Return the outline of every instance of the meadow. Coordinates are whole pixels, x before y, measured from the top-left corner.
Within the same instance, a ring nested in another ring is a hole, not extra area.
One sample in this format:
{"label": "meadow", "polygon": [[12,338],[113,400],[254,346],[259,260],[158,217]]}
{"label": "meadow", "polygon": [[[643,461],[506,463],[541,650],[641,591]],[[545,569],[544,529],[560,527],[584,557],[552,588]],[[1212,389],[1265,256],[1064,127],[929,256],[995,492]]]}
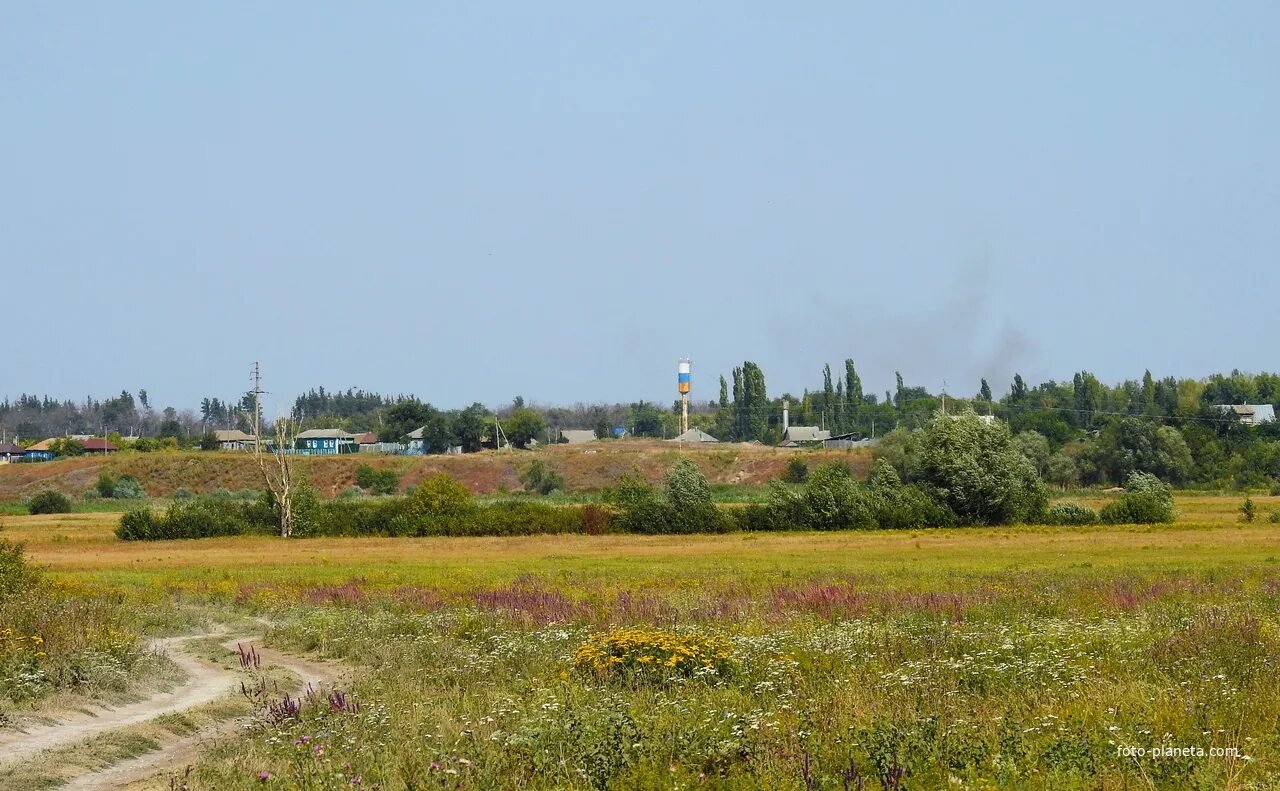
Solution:
{"label": "meadow", "polygon": [[[251,728],[213,747],[173,783],[192,788],[950,788],[1266,788],[1280,783],[1280,614],[1280,526],[1238,522],[1239,496],[1182,496],[1174,525],[968,528],[898,531],[670,536],[588,535],[499,538],[235,538],[121,543],[111,533],[119,516],[103,512],[4,518],[4,536],[22,542],[58,588],[76,595],[112,598],[137,612],[132,629],[159,634],[189,623],[266,619],[268,645],[347,666],[352,677],[341,706],[317,697],[285,717],[262,706]],[[1254,497],[1263,515],[1280,505],[1280,498]],[[164,774],[139,787],[171,787]]]}

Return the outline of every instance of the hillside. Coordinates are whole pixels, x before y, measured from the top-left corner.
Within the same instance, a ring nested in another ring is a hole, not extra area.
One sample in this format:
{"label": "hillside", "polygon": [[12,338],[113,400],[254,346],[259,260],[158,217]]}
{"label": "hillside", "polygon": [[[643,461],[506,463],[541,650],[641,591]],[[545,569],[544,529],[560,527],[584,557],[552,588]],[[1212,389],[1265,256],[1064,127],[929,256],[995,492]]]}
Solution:
{"label": "hillside", "polygon": [[[722,445],[711,448],[677,448],[659,441],[627,441],[544,448],[536,451],[488,451],[460,456],[395,457],[375,454],[298,458],[300,466],[324,497],[330,497],[355,484],[356,470],[362,464],[401,471],[404,486],[413,486],[428,476],[442,472],[466,484],[475,494],[491,494],[503,487],[514,491],[521,487],[519,475],[534,458],[542,459],[563,476],[568,491],[593,491],[611,483],[624,473],[635,473],[657,482],[676,459],[684,455],[694,459],[712,483],[761,484],[781,476],[790,457],[800,453],[811,466],[836,459],[848,463],[859,477],[866,477],[871,462],[868,451],[826,450],[800,451],[750,445]],[[24,499],[44,488],[55,488],[76,496],[93,487],[101,471],[117,476],[128,474],[137,478],[150,495],[164,497],[181,488],[203,493],[222,488],[234,491],[261,488],[257,467],[248,453],[220,452],[172,452],[143,454],[130,452],[109,457],[82,457],[43,463],[0,465],[0,501]]]}

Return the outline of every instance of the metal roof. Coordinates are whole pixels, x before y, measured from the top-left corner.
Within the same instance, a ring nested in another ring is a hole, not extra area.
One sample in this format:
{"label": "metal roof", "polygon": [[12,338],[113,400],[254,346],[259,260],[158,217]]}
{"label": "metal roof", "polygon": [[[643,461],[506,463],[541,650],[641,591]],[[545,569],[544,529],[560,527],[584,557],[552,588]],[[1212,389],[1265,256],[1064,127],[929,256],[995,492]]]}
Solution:
{"label": "metal roof", "polygon": [[783,436],[784,441],[799,442],[815,442],[825,440],[831,437],[830,431],[822,429],[816,426],[792,426],[787,429]]}
{"label": "metal roof", "polygon": [[716,443],[720,441],[701,429],[694,427],[676,437],[668,441],[679,442],[695,442]]}
{"label": "metal roof", "polygon": [[233,429],[229,430],[215,430],[213,433],[219,442],[246,441],[254,441],[255,437],[238,429]]}
{"label": "metal roof", "polygon": [[297,439],[314,439],[323,438],[346,439],[354,439],[355,435],[349,432],[339,429],[314,429],[302,432],[297,435]]}
{"label": "metal roof", "polygon": [[597,437],[594,429],[560,429],[560,436],[566,440],[568,444],[575,444],[595,441]]}

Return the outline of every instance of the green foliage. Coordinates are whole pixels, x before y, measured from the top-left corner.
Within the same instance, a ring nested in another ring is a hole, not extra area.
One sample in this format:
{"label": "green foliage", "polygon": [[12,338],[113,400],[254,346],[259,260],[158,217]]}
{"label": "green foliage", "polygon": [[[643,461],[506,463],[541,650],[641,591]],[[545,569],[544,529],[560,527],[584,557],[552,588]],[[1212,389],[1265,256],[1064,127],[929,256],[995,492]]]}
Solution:
{"label": "green foliage", "polygon": [[1036,431],[1026,431],[1015,436],[1014,441],[1019,452],[1028,460],[1039,476],[1044,477],[1047,473],[1051,450],[1049,440]]}
{"label": "green foliage", "polygon": [[26,559],[22,544],[0,539],[0,600],[33,587],[39,582],[39,574]]}
{"label": "green foliage", "polygon": [[937,416],[923,428],[921,438],[921,478],[954,512],[962,524],[1005,524],[1035,520],[1042,515],[1047,502],[1047,493],[1034,468],[1014,445],[1008,429],[1001,421],[985,421],[969,411],[957,416]]}
{"label": "green foliage", "polygon": [[534,459],[519,477],[526,491],[547,495],[564,488],[564,481],[562,476],[541,459]]}
{"label": "green foliage", "polygon": [[668,471],[666,479],[667,504],[672,510],[671,522],[674,532],[683,533],[708,532],[721,532],[727,528],[727,521],[713,503],[709,483],[696,464],[690,458],[680,458]]}
{"label": "green foliage", "polygon": [[546,421],[542,414],[532,409],[525,407],[514,410],[502,423],[503,431],[512,444],[520,448],[527,447],[530,441],[536,439],[542,435],[546,428]]}
{"label": "green foliage", "polygon": [[1044,520],[1045,524],[1062,526],[1085,525],[1096,524],[1099,520],[1099,514],[1086,506],[1076,503],[1061,503],[1050,507],[1046,512]]}
{"label": "green foliage", "polygon": [[1241,517],[1241,521],[1248,523],[1255,522],[1257,515],[1257,507],[1251,497],[1246,497],[1240,508]]}
{"label": "green foliage", "polygon": [[456,519],[466,516],[476,507],[471,492],[462,484],[442,473],[426,478],[410,495],[405,511],[410,517],[441,519]]}
{"label": "green foliage", "polygon": [[1075,460],[1070,456],[1059,451],[1048,458],[1044,475],[1046,481],[1063,489],[1078,483],[1079,471]]}
{"label": "green foliage", "polygon": [[602,492],[602,500],[614,510],[613,522],[624,532],[649,534],[672,533],[674,514],[668,503],[660,497],[656,487],[639,477],[627,474],[622,476],[613,487],[606,487]]}
{"label": "green foliage", "polygon": [[1179,482],[1189,479],[1194,471],[1193,458],[1189,447],[1181,432],[1170,426],[1158,426],[1149,420],[1136,417],[1127,417],[1110,423],[1102,429],[1096,441],[1087,446],[1080,456],[1086,481],[1095,483],[1126,481],[1132,472],[1150,473],[1167,480]]}
{"label": "green foliage", "polygon": [[1275,509],[1270,512],[1269,518],[1269,522],[1275,524],[1280,522],[1280,509]]}
{"label": "green foliage", "polygon": [[806,482],[809,474],[809,466],[807,462],[798,456],[792,456],[788,461],[783,477],[783,482],[794,484],[802,484]]}
{"label": "green foliage", "polygon": [[874,512],[869,500],[854,481],[848,466],[837,463],[829,463],[817,467],[810,475],[805,489],[804,500],[810,529],[822,530],[867,529],[876,526]]}
{"label": "green foliage", "polygon": [[367,464],[362,464],[357,468],[356,479],[357,486],[366,491],[381,495],[395,494],[399,487],[401,477],[395,470],[389,469],[378,470]]}
{"label": "green foliage", "polygon": [[27,506],[29,514],[47,514],[70,513],[72,509],[72,499],[67,495],[59,491],[51,489],[46,489],[33,496],[28,502]]}
{"label": "green foliage", "polygon": [[200,449],[206,451],[210,451],[219,450],[220,444],[214,431],[207,431],[201,436],[199,445]]}
{"label": "green foliage", "polygon": [[124,513],[115,531],[118,538],[124,541],[189,539],[241,535],[251,533],[272,533],[276,528],[276,523],[270,510],[257,503],[244,503],[201,498],[174,502],[162,513],[143,508]]}
{"label": "green foliage", "polygon": [[104,470],[99,473],[96,485],[96,489],[99,495],[104,498],[110,498],[114,496],[114,491],[116,483],[115,479]]}
{"label": "green foliage", "polygon": [[1110,524],[1147,524],[1172,522],[1175,517],[1171,488],[1152,474],[1139,472],[1130,474],[1123,494],[1117,500],[1110,503],[1103,508],[1100,514],[1101,521]]}
{"label": "green foliage", "polygon": [[735,526],[735,521],[722,513],[712,502],[709,485],[695,463],[688,459],[680,459],[668,471],[665,495],[647,481],[632,475],[623,475],[614,487],[607,487],[602,493],[602,499],[613,511],[612,523],[621,531],[648,534],[723,532]]}
{"label": "green foliage", "polygon": [[115,499],[141,499],[146,497],[146,493],[138,480],[134,477],[130,475],[124,475],[115,481],[111,491],[111,497]]}
{"label": "green foliage", "polygon": [[172,499],[179,500],[187,500],[195,498],[195,493],[191,490],[185,487],[180,487],[172,493]]}

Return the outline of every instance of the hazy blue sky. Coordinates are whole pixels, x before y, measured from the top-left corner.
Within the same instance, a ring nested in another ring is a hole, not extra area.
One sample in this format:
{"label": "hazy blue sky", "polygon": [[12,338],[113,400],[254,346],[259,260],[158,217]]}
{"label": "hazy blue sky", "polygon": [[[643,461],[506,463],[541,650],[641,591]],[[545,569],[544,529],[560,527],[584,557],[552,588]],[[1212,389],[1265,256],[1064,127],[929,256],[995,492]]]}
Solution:
{"label": "hazy blue sky", "polygon": [[822,362],[854,357],[869,388],[884,391],[899,368],[909,383],[972,394],[983,375],[1001,392],[1016,369],[1035,381],[1088,368],[1104,379],[1280,368],[1276,262],[1280,243],[1280,6],[1273,2],[1035,4],[649,4],[623,11],[610,4],[12,3],[0,7],[0,246],[7,317],[0,393],[37,392],[77,398],[147,387],[157,402],[193,407],[202,395],[236,396],[254,359],[262,360],[268,389],[287,398],[312,385],[415,393],[442,406],[505,402],[518,393],[537,403],[674,398],[676,358],[693,357],[695,397],[715,398],[717,377],[745,358],[763,365],[771,394],[819,385]]}

